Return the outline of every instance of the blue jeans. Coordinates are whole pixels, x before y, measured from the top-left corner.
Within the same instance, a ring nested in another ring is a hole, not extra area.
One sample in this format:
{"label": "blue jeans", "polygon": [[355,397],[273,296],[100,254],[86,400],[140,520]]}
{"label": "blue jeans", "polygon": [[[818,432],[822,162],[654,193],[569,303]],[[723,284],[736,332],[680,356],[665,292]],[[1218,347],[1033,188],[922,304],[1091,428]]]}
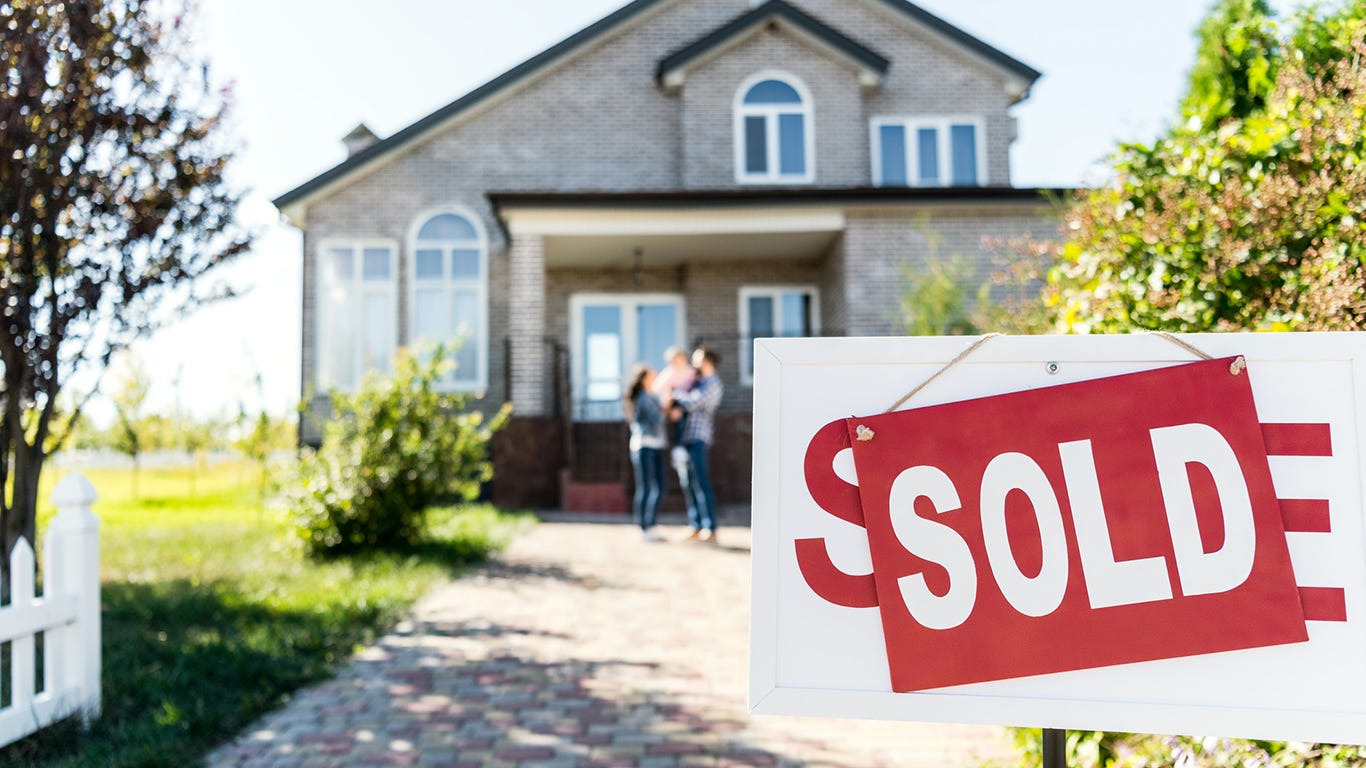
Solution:
{"label": "blue jeans", "polygon": [[664,450],[643,447],[630,453],[634,476],[635,486],[633,501],[634,520],[643,530],[647,530],[655,524],[656,514],[665,492],[665,471]]}
{"label": "blue jeans", "polygon": [[710,480],[708,459],[709,447],[705,442],[684,442],[690,459],[680,479],[687,497],[689,523],[694,530],[716,530],[715,512],[715,498]]}

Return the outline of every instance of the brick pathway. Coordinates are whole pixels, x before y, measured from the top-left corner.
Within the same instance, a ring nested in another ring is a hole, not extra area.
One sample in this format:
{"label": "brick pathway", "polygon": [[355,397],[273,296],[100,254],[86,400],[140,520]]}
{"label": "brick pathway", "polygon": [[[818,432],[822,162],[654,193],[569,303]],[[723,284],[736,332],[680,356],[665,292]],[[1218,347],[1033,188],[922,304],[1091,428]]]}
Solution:
{"label": "brick pathway", "polygon": [[[362,653],[333,680],[298,693],[288,707],[267,716],[209,758],[209,766],[781,766],[969,766],[1012,755],[999,728],[748,716],[746,707],[749,529],[723,528],[720,545],[643,542],[631,526],[550,521],[523,535],[496,561],[431,593],[415,607],[414,618]],[[674,526],[665,530],[675,543],[685,531]]]}

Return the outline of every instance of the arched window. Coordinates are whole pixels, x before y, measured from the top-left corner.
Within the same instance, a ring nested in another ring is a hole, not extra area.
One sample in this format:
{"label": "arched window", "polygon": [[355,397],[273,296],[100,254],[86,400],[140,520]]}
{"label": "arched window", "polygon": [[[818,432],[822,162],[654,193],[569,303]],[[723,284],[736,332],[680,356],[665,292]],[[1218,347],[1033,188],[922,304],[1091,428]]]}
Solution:
{"label": "arched window", "polygon": [[409,306],[411,335],[414,344],[459,344],[455,359],[456,366],[446,380],[451,389],[483,390],[487,381],[487,241],[477,218],[470,212],[458,209],[446,209],[419,219],[412,241],[409,276],[410,294]]}
{"label": "arched window", "polygon": [[800,80],[787,75],[775,73],[762,73],[745,81],[737,91],[734,112],[736,179],[743,183],[800,183],[813,181],[812,101]]}

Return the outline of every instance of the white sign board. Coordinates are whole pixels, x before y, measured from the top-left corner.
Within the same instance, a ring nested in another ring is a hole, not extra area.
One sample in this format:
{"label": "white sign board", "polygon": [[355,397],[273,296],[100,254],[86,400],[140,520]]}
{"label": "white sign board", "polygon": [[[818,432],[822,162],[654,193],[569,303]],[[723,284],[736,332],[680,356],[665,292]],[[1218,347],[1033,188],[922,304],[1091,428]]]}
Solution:
{"label": "white sign board", "polygon": [[[753,538],[750,705],[758,713],[1244,737],[1366,744],[1366,511],[1361,454],[1366,403],[1366,334],[1188,334],[1181,339],[1222,362],[1206,364],[1171,340],[1157,335],[993,337],[946,370],[975,338],[770,339],[755,344]],[[1188,423],[1238,417],[1235,397],[1187,383],[1186,372],[1221,372],[1213,383],[1247,387],[1265,438],[1249,460],[1230,427]],[[829,509],[812,478],[823,473],[859,495],[867,519],[857,524]],[[961,443],[960,452],[995,438],[987,471],[965,472],[935,457],[935,446]],[[1063,431],[1044,451],[1026,446],[1060,414],[1094,425],[1096,434]],[[1144,450],[1117,455],[1106,447],[1118,428],[1136,418]],[[934,643],[938,631],[967,631],[975,615],[1001,615],[967,643]],[[1290,565],[1231,611],[1229,597],[1286,558]],[[812,446],[848,417],[848,448],[826,455]],[[1143,395],[1098,408],[1093,396],[1130,383]],[[962,438],[917,438],[919,424],[961,425]],[[1247,479],[1227,484],[1217,465],[1225,453]],[[943,371],[894,415],[879,416],[907,392]],[[1291,620],[1293,638],[1266,627],[1272,613]],[[975,424],[976,402],[996,407],[992,425]],[[1134,538],[1167,542],[1153,554],[1134,550]],[[1130,470],[1153,474],[1151,490],[1141,480],[1112,481]],[[1137,621],[1181,609],[1192,621]],[[1197,573],[1202,561],[1224,568],[1225,576]],[[840,578],[820,585],[817,561]],[[1136,498],[1159,499],[1138,510],[1123,506]],[[1175,470],[1164,466],[1164,452],[1176,452]],[[1182,542],[1183,518],[1196,539]],[[974,528],[953,527],[970,512]],[[1265,526],[1273,517],[1280,528],[1269,538]],[[1270,471],[1264,494],[1255,475]],[[1194,444],[1213,434],[1208,452]],[[874,468],[890,481],[874,486]],[[1055,629],[1097,626],[1105,632]]]}

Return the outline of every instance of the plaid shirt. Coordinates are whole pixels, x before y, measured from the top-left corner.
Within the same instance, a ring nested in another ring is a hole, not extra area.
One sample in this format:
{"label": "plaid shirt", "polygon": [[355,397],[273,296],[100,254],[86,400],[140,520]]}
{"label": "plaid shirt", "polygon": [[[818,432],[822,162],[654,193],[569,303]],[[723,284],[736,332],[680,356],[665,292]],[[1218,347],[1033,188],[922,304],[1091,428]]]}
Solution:
{"label": "plaid shirt", "polygon": [[699,380],[689,392],[675,392],[675,403],[683,408],[687,415],[684,424],[682,442],[686,443],[695,442],[712,443],[714,431],[714,415],[720,405],[723,394],[723,386],[718,376],[715,373]]}

